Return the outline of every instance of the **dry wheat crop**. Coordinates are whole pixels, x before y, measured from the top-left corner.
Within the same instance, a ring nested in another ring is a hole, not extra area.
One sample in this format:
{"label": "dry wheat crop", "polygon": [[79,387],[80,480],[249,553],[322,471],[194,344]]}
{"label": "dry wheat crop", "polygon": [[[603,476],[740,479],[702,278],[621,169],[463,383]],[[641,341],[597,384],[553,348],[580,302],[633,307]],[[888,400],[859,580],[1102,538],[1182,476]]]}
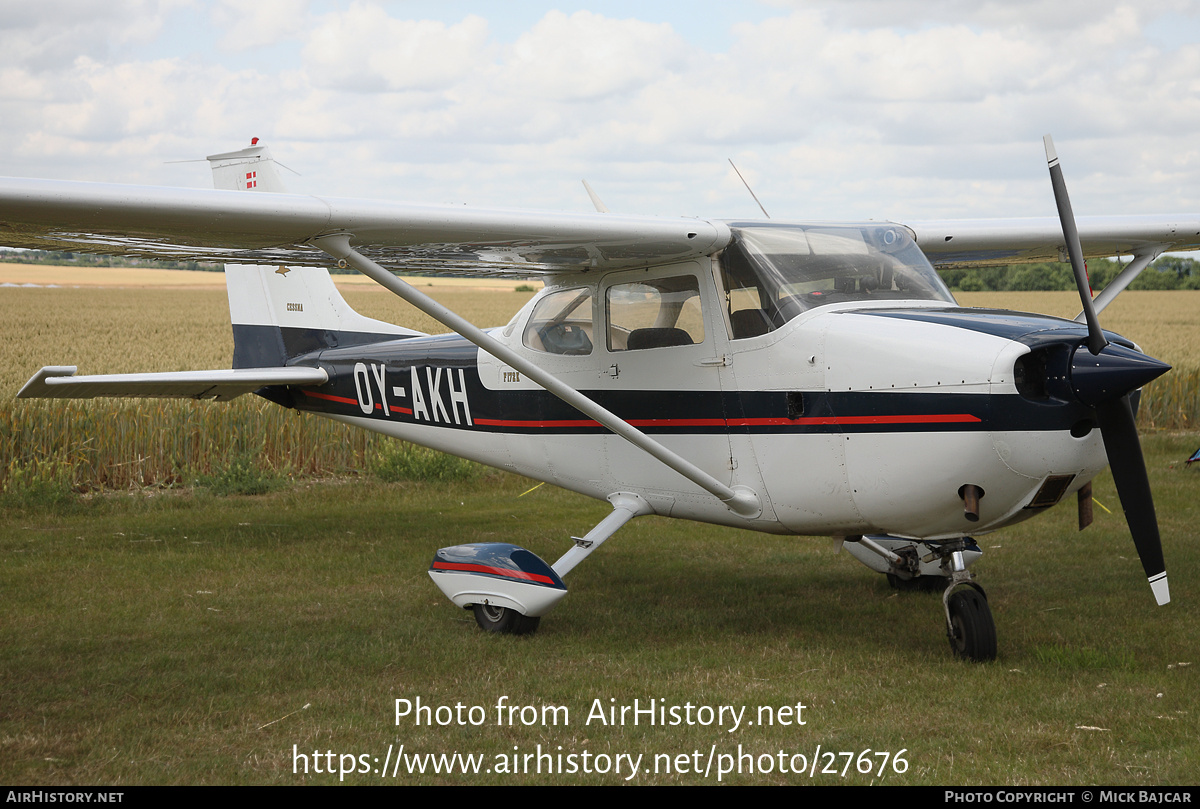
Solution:
{"label": "dry wheat crop", "polygon": [[[82,373],[145,372],[227,367],[233,349],[224,289],[179,283],[162,284],[134,275],[147,283],[124,287],[0,288],[0,477],[4,486],[14,479],[68,481],[77,489],[177,484],[225,467],[239,459],[253,457],[259,466],[278,475],[327,475],[362,469],[376,438],[340,424],[287,411],[248,395],[228,404],[182,401],[96,402],[16,401],[13,395],[37,368],[49,364],[75,364]],[[1174,372],[1146,387],[1139,416],[1144,428],[1187,429],[1200,422],[1200,292],[1127,292],[1103,314],[1104,326],[1136,339],[1148,352],[1177,366]],[[504,324],[529,298],[531,293],[438,284],[427,290],[444,303],[480,325]],[[367,286],[346,285],[345,298],[364,314],[431,332],[443,331],[436,323],[384,291]],[[1072,293],[962,293],[959,300],[965,305],[1033,311],[1072,317],[1077,307]],[[131,284],[126,271],[115,281]]]}

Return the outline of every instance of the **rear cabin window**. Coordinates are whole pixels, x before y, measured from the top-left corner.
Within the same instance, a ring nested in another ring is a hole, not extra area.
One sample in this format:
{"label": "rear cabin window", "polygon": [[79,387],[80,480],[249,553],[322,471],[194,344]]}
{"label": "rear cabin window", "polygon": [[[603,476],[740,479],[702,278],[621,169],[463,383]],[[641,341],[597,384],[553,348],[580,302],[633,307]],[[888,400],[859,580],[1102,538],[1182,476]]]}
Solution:
{"label": "rear cabin window", "polygon": [[537,303],[523,332],[522,343],[529,348],[541,352],[563,355],[586,355],[591,354],[593,325],[591,289],[584,287],[564,290],[548,294]]}
{"label": "rear cabin window", "polygon": [[607,319],[607,347],[614,352],[699,344],[705,338],[704,321],[698,281],[694,276],[678,276],[617,285],[609,288],[606,295]]}

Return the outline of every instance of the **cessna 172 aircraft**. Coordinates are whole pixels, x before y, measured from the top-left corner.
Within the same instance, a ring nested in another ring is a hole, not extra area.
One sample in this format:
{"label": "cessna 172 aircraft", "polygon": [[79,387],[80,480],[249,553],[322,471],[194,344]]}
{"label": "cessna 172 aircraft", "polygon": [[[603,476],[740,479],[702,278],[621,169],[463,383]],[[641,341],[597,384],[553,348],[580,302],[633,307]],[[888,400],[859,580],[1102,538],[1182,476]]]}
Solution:
{"label": "cessna 172 aircraft", "polygon": [[[231,370],[79,377],[74,367],[44,367],[22,388],[21,397],[145,396],[228,400],[245,393],[512,471],[611,502],[613,510],[552,565],[514,544],[469,544],[438,550],[429,575],[457,606],[471,608],[483,630],[527,634],[567,592],[562,578],[628,521],[652,513],[778,534],[836,536],[859,559],[900,585],[933,582],[943,589],[946,629],[955,654],[975,661],[996,657],[996,632],[985,593],[966,568],[981,552],[971,536],[1030,518],[1086,485],[1110,464],[1134,541],[1158,603],[1169,601],[1165,564],[1130,401],[1142,384],[1168,370],[1125,338],[1101,330],[1096,316],[1157,254],[1200,248],[1200,217],[1107,217],[1074,221],[1049,136],[1045,144],[1061,219],[844,223],[792,223],[525,212],[284,195],[276,165],[263,145],[210,157],[216,191],[14,179],[0,180],[0,243],[10,246],[225,261],[235,348]],[[1041,315],[959,308],[934,267],[1054,260],[1066,254],[1074,265],[1085,312],[1074,322]],[[389,269],[539,276],[546,286],[502,329],[481,330],[396,277]],[[444,324],[453,334],[431,336],[361,316],[344,303],[325,268],[351,266]],[[1093,303],[1087,284],[1084,256],[1133,255],[1133,261]]]}

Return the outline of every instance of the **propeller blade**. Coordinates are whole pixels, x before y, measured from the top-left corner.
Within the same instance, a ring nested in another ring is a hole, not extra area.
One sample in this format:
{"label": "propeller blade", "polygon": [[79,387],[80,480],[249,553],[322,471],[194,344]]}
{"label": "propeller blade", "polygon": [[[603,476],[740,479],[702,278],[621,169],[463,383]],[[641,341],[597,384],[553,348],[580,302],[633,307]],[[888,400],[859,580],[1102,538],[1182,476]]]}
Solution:
{"label": "propeller blade", "polygon": [[1157,602],[1160,606],[1169,602],[1170,598],[1161,543],[1152,496],[1129,397],[1123,396],[1098,403],[1096,408],[1106,452],[1124,513],[1137,551]]}
{"label": "propeller blade", "polygon": [[1099,354],[1107,343],[1100,327],[1094,306],[1077,230],[1063,175],[1051,136],[1048,134],[1043,137],[1050,175],[1068,254],[1081,300],[1089,334],[1088,347],[1093,356]]}
{"label": "propeller blade", "polygon": [[1093,303],[1077,229],[1059,162],[1051,137],[1048,133],[1044,141],[1049,170],[1067,250],[1075,277],[1088,329],[1088,349],[1095,360],[1080,357],[1078,350],[1072,361],[1071,384],[1079,400],[1095,408],[1109,464],[1131,535],[1156,600],[1160,606],[1170,602],[1169,592],[1154,504],[1128,392],[1169,370],[1165,364],[1120,346],[1110,346],[1101,329]]}

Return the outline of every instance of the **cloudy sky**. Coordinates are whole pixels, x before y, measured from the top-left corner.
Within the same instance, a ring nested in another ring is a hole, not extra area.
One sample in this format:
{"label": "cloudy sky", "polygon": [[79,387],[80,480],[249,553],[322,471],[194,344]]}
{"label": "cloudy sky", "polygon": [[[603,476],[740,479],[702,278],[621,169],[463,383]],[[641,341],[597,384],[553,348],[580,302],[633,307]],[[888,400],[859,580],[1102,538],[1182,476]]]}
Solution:
{"label": "cloudy sky", "polygon": [[757,208],[726,162],[732,158],[775,219],[919,218],[1054,215],[1040,136],[1053,132],[1078,214],[1197,212],[1200,205],[1200,4],[1192,0],[843,0],[603,1],[508,0],[504,2],[304,0],[41,0],[0,6],[0,175],[197,186],[210,183],[203,163],[168,163],[241,147],[257,135],[294,171],[292,190],[337,196],[583,211],[592,210],[580,180],[586,178],[613,211],[727,217],[757,216]]}

